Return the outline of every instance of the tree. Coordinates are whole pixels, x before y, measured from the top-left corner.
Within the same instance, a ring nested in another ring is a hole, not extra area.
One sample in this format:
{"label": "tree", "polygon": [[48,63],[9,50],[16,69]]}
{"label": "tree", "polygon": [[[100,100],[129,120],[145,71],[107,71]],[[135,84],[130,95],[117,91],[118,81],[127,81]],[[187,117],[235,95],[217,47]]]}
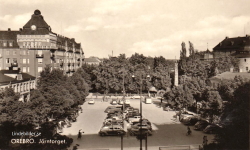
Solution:
{"label": "tree", "polygon": [[226,125],[222,129],[222,131],[217,134],[216,133],[215,139],[214,139],[217,144],[212,144],[208,145],[207,149],[215,148],[220,149],[235,150],[233,149],[241,150],[245,150],[249,149],[249,125],[247,122],[249,119],[249,109],[250,89],[250,82],[246,82],[241,85],[235,90],[234,95],[234,100],[226,105],[224,110],[228,110],[229,109],[230,114],[228,114],[228,119],[229,119],[231,123]]}

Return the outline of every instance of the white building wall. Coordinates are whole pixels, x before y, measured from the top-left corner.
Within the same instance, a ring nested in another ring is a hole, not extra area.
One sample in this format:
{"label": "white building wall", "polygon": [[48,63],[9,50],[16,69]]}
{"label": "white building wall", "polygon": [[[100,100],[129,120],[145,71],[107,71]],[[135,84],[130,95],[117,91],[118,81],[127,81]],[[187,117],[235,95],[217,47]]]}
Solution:
{"label": "white building wall", "polygon": [[239,58],[240,62],[239,63],[239,71],[242,72],[249,72],[250,68],[250,58]]}

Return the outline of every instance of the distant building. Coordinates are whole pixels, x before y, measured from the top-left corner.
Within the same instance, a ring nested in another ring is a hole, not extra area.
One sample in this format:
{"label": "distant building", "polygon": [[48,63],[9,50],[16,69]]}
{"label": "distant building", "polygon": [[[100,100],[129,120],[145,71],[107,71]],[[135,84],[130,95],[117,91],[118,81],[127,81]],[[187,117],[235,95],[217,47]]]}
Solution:
{"label": "distant building", "polygon": [[23,72],[31,75],[36,77],[40,76],[40,72],[43,70],[46,65],[50,65],[53,68],[58,68],[65,71],[63,72],[70,76],[75,70],[81,66],[84,58],[84,53],[81,46],[81,43],[77,43],[74,38],[70,38],[62,36],[52,32],[51,27],[45,22],[44,18],[39,10],[35,10],[29,21],[18,31],[11,31],[10,27],[7,31],[0,31],[0,70],[4,69],[8,70],[12,66],[14,71],[19,69]]}
{"label": "distant building", "polygon": [[212,52],[207,49],[207,50],[201,53],[202,54],[200,60],[205,61],[210,61],[214,60],[213,57],[214,59],[213,53],[214,52]]}
{"label": "distant building", "polygon": [[84,61],[85,64],[94,65],[99,65],[102,61],[97,57],[88,57],[90,58],[85,58]]}
{"label": "distant building", "polygon": [[16,93],[20,93],[20,98],[19,100],[24,102],[29,101],[30,94],[30,90],[35,89],[36,87],[36,77],[30,75],[26,73],[22,73],[18,70],[0,70],[0,88],[1,92],[4,91],[6,87],[10,87],[13,88]]}
{"label": "distant building", "polygon": [[243,37],[239,37],[229,38],[227,37],[217,45],[213,48],[214,56],[216,58],[222,57],[228,55],[234,56],[235,57],[239,59],[239,72],[249,72],[250,66],[250,36],[248,35],[247,35]]}

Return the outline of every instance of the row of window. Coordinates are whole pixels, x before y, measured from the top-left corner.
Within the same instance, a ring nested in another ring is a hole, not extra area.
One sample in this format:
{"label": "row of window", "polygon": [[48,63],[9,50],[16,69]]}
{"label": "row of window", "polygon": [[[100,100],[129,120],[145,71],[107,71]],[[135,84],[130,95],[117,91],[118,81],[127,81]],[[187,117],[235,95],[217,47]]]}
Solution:
{"label": "row of window", "polygon": [[[12,58],[12,60],[11,62],[11,58],[6,58],[6,64],[15,63],[17,63],[17,58]],[[30,59],[26,58],[28,59],[24,58],[20,58],[20,62],[23,64],[29,64],[30,63]],[[42,64],[43,62],[43,58],[38,58],[37,60],[38,64]],[[66,63],[75,63],[73,64],[77,63],[72,60],[66,60]],[[62,59],[56,59],[56,63],[62,63],[63,62]],[[51,62],[52,63],[53,63],[52,59]]]}
{"label": "row of window", "polygon": [[17,35],[20,37],[45,37],[45,35]]}
{"label": "row of window", "polygon": [[7,47],[7,43],[8,43],[9,47],[13,47],[13,42],[12,41],[8,41],[8,42],[3,42],[2,46],[3,44],[3,47]]}
{"label": "row of window", "polygon": [[[17,58],[12,58],[12,60],[11,62],[11,58],[6,58],[6,64],[15,63],[17,63]],[[20,62],[22,62],[22,64],[29,64],[30,60],[29,62],[29,59],[20,59]],[[38,64],[42,64],[43,63],[43,59],[42,58],[38,58],[37,60]]]}
{"label": "row of window", "polygon": [[[29,51],[25,50],[21,51],[20,52],[21,55],[27,55],[25,54],[29,55]],[[12,51],[7,50],[6,53],[6,55],[10,55],[10,52]],[[13,51],[13,55],[16,55],[17,53],[17,51]]]}

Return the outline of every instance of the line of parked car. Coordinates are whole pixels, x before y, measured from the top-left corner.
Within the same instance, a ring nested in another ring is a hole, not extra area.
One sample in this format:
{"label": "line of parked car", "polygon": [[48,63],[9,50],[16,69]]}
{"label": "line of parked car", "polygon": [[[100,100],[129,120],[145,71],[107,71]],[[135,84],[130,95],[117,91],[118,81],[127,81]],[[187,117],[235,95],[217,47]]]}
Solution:
{"label": "line of parked car", "polygon": [[208,123],[210,122],[206,120],[201,118],[200,116],[194,113],[189,112],[185,111],[186,112],[182,112],[179,116],[179,118],[180,122],[181,122],[186,125],[194,126],[194,130],[203,131],[204,133],[213,134],[220,132],[220,131],[222,128],[222,126],[218,124]]}
{"label": "line of parked car", "polygon": [[[101,136],[112,135],[124,135],[128,132],[131,136],[140,134],[140,129],[146,130],[148,134],[148,135],[152,135],[152,129],[151,122],[144,118],[141,119],[140,115],[139,110],[138,108],[134,108],[130,106],[129,101],[123,100],[123,104],[120,99],[118,102],[119,105],[115,104],[114,100],[111,101],[112,106],[108,106],[105,110],[104,112],[107,113],[107,117],[105,118],[102,126],[99,132],[100,137]],[[129,129],[125,130],[125,128],[127,129],[127,124],[129,124]]]}

